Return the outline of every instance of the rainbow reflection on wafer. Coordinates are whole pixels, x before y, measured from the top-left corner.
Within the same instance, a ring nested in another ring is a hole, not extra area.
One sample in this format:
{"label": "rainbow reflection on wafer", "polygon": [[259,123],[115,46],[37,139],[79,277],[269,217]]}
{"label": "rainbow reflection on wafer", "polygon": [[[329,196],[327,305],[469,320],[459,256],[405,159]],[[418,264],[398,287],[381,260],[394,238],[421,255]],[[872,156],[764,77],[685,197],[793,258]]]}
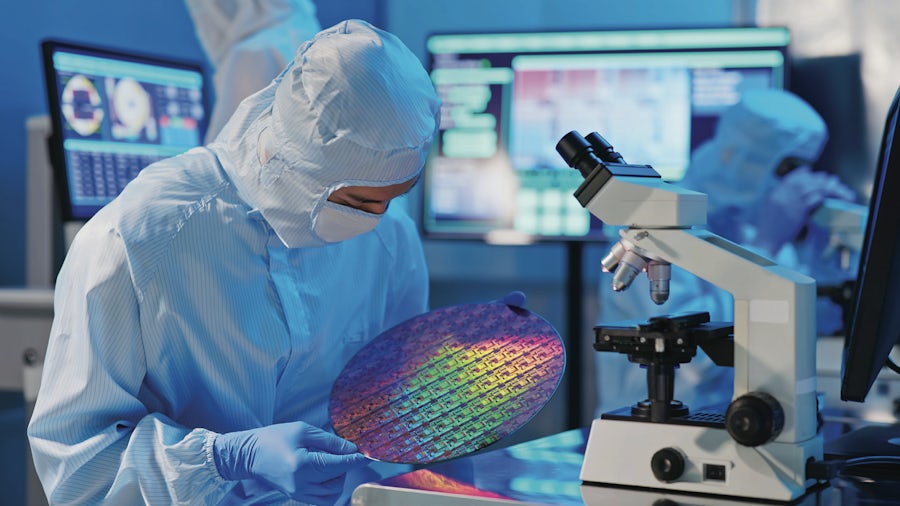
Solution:
{"label": "rainbow reflection on wafer", "polygon": [[427,463],[455,458],[483,448],[513,433],[530,420],[549,400],[559,384],[565,365],[565,351],[558,333],[547,321],[532,312],[500,303],[455,305],[426,313],[395,326],[374,339],[353,357],[336,380],[331,394],[330,413],[336,434],[355,443],[365,455],[381,461],[403,463]]}

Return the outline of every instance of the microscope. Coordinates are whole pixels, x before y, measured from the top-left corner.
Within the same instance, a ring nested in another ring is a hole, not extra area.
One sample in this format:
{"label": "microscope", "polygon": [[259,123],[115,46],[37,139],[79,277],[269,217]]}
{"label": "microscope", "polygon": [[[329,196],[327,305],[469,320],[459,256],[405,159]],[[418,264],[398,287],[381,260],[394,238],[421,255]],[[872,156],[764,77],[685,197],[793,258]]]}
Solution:
{"label": "microscope", "polygon": [[842,309],[843,327],[837,331],[837,335],[842,335],[849,325],[849,317],[852,312],[853,297],[858,265],[868,214],[868,206],[829,197],[810,215],[810,222],[826,232],[828,237],[827,244],[822,248],[818,259],[823,268],[821,273],[817,273],[817,295],[826,297]]}
{"label": "microscope", "polygon": [[850,272],[855,275],[856,266],[850,257],[859,253],[862,247],[868,213],[868,206],[833,198],[828,198],[813,212],[810,218],[812,222],[828,232],[829,240],[827,246],[820,256],[824,259],[834,255],[839,259],[839,265],[842,270]]}
{"label": "microscope", "polygon": [[[806,462],[823,458],[823,438],[818,432],[815,354],[815,281],[699,227],[706,224],[706,195],[666,183],[651,166],[628,164],[596,131],[585,138],[573,130],[561,139],[555,148],[569,166],[578,170],[585,179],[574,194],[582,206],[606,224],[625,227],[602,263],[605,270],[613,271],[613,289],[619,291],[627,288],[639,273],[646,272],[650,282],[650,297],[659,305],[668,298],[672,264],[730,293],[734,299],[734,322],[709,322],[709,313],[687,313],[653,318],[639,325],[596,325],[594,347],[597,351],[624,353],[648,370],[648,398],[632,407],[607,413],[592,422],[581,473],[583,495],[589,494],[592,484],[606,484],[787,502],[802,496],[817,482],[806,477]],[[734,367],[733,397],[726,410],[695,413],[672,397],[676,368],[691,359],[699,345],[717,364]]]}

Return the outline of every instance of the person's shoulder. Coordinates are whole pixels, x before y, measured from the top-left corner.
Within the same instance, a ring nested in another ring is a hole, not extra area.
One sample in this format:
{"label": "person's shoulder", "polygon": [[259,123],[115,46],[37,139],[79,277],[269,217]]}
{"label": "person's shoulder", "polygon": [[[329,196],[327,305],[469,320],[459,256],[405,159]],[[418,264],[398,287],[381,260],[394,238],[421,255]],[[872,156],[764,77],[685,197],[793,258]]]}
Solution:
{"label": "person's shoulder", "polygon": [[200,146],[182,154],[158,161],[144,168],[139,174],[122,192],[124,198],[143,207],[156,201],[165,202],[165,198],[189,199],[196,194],[209,192],[213,188],[220,186],[226,183],[219,170],[216,156],[212,150]]}
{"label": "person's shoulder", "polygon": [[[217,168],[214,156],[207,150],[200,149],[153,164],[142,171],[137,178],[127,186],[116,200],[101,211],[103,227],[113,230],[120,236],[135,271],[152,270],[152,266],[163,258],[174,242],[195,235],[195,227],[188,226],[199,218],[214,216],[211,221],[226,228],[228,219],[221,216],[221,209],[228,207],[234,208],[240,204],[232,186]],[[215,203],[224,199],[228,204]],[[210,219],[203,227],[208,229]]]}

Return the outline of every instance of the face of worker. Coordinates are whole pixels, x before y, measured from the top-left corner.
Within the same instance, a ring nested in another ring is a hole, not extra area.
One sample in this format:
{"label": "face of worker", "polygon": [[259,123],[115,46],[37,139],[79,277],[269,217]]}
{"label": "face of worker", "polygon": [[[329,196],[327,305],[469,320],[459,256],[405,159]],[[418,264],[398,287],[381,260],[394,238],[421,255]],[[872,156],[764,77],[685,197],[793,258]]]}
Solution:
{"label": "face of worker", "polygon": [[375,228],[386,211],[391,200],[407,192],[416,183],[414,179],[403,183],[379,187],[351,186],[340,188],[332,192],[317,213],[313,227],[314,234],[325,243],[332,243],[344,241],[367,232]]}
{"label": "face of worker", "polygon": [[327,200],[331,202],[371,214],[379,215],[384,214],[391,200],[408,192],[414,186],[416,179],[407,182],[380,187],[349,186],[340,188],[331,193]]}

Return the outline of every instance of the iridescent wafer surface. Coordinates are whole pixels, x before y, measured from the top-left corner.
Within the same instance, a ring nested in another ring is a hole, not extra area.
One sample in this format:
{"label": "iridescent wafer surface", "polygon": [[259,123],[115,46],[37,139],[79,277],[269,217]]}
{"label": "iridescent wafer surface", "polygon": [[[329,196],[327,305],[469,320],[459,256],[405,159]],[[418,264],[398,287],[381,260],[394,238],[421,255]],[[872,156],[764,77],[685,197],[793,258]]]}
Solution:
{"label": "iridescent wafer surface", "polygon": [[565,351],[558,333],[546,320],[527,310],[500,303],[455,305],[436,310],[403,322],[375,338],[353,357],[336,380],[331,394],[330,413],[336,434],[355,443],[365,455],[381,461],[403,463],[429,463],[462,456],[485,447],[516,431],[531,419],[550,399],[559,383],[565,366]]}

